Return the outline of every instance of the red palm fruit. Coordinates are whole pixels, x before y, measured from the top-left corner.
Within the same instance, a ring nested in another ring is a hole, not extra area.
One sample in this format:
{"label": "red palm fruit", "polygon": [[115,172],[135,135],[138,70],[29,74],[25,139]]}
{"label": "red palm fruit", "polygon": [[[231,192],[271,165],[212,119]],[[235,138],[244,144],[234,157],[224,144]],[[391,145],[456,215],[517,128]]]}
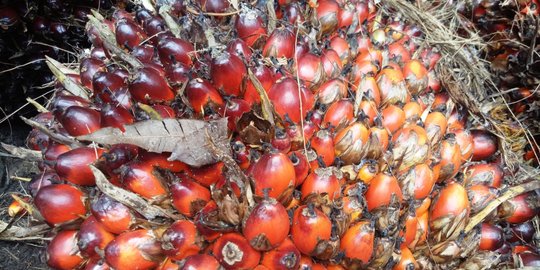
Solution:
{"label": "red palm fruit", "polygon": [[[247,218],[243,223],[243,234],[253,248],[262,251],[267,251],[277,247],[279,245],[286,239],[289,233],[290,224],[289,223],[289,217],[285,208],[283,205],[272,198],[265,198],[252,209]],[[279,227],[275,225],[279,223]]]}
{"label": "red palm fruit", "polygon": [[302,184],[306,178],[309,172],[309,163],[306,156],[302,152],[297,150],[298,151],[294,151],[289,154],[289,158],[294,166],[296,179],[296,184],[294,185],[298,186]]}
{"label": "red palm fruit", "polygon": [[[515,254],[517,253],[517,257],[519,257],[519,259],[524,267],[524,268],[531,267],[535,268],[540,267],[540,255],[531,251],[527,252],[520,252],[522,253],[515,252],[513,253]],[[538,2],[534,5],[538,6]],[[537,13],[536,15],[538,16],[538,12],[535,13]]]}
{"label": "red palm fruit", "polygon": [[325,73],[325,77],[330,79],[335,78],[340,75],[341,72],[343,68],[343,64],[340,57],[335,50],[331,49],[327,49],[322,52],[321,59]]}
{"label": "red palm fruit", "polygon": [[394,160],[399,161],[399,170],[404,170],[413,166],[424,162],[428,158],[429,150],[427,135],[425,129],[416,125],[407,125],[396,132],[392,137],[392,142],[394,146],[393,153]]}
{"label": "red palm fruit", "polygon": [[256,250],[251,247],[247,239],[240,234],[236,233],[228,233],[217,239],[213,247],[213,253],[216,258],[225,269],[251,269],[258,265],[260,260],[261,254]]}
{"label": "red palm fruit", "polygon": [[237,56],[233,54],[229,54],[228,52],[222,52],[221,54],[212,60],[211,67],[211,75],[214,86],[218,89],[223,91],[227,95],[239,96],[243,91],[243,86],[244,80],[247,75],[247,70],[245,65],[241,59]]}
{"label": "red palm fruit", "polygon": [[359,109],[361,110],[361,115],[365,117],[364,121],[368,124],[373,125],[375,121],[375,119],[379,114],[379,112],[376,105],[373,101],[362,100],[359,105]]}
{"label": "red palm fruit", "polygon": [[29,149],[39,151],[47,148],[49,144],[49,136],[35,128],[31,130],[26,139],[26,145]]}
{"label": "red palm fruit", "polygon": [[[214,227],[216,218],[219,214],[219,210],[217,205],[215,201],[211,200],[196,214],[193,220],[198,230],[199,234],[203,236],[206,241],[212,242],[222,235],[222,233],[233,231],[228,227],[220,227],[221,223],[220,225]],[[212,249],[210,245],[207,249],[208,250]]]}
{"label": "red palm fruit", "polygon": [[[120,76],[114,73],[110,72],[103,72],[99,71],[95,73],[95,74],[92,80],[93,90],[95,94],[99,94],[105,92],[107,89],[114,92],[126,87],[127,87],[126,81]],[[111,101],[110,100],[101,100],[107,102]]]}
{"label": "red palm fruit", "polygon": [[176,116],[174,109],[169,106],[160,104],[155,104],[151,106],[162,118],[175,118]]}
{"label": "red palm fruit", "polygon": [[310,256],[301,255],[299,266],[299,268],[297,269],[304,270],[312,270],[314,266],[314,263]]}
{"label": "red palm fruit", "polygon": [[107,244],[112,241],[115,237],[113,234],[106,230],[104,226],[100,223],[97,220],[94,216],[89,216],[81,225],[78,232],[77,236],[78,240],[77,245],[82,254],[86,257],[99,257],[97,250],[103,251]]}
{"label": "red palm fruit", "polygon": [[209,255],[205,254],[196,254],[198,255],[194,255],[187,257],[181,269],[182,270],[219,270],[221,267],[219,263],[214,256]]}
{"label": "red palm fruit", "polygon": [[235,28],[237,31],[239,38],[246,42],[247,45],[252,48],[256,48],[259,41],[263,40],[266,35],[266,29],[262,18],[257,10],[253,9],[246,10],[242,10],[236,19],[235,24]]}
{"label": "red palm fruit", "polygon": [[274,138],[272,138],[270,143],[275,149],[275,150],[279,151],[283,153],[288,153],[291,148],[291,138],[290,138],[285,130],[281,128],[277,127],[275,130]]}
{"label": "red palm fruit", "polygon": [[71,147],[68,146],[63,144],[55,143],[51,143],[43,153],[43,157],[45,161],[56,161],[59,155],[60,155],[71,150]]}
{"label": "red palm fruit", "polygon": [[330,200],[333,200],[341,196],[341,190],[340,180],[334,172],[335,168],[319,168],[312,171],[307,177],[303,183],[301,188],[302,196],[302,200],[306,199],[309,195],[316,194],[327,194]]}
{"label": "red palm fruit", "polygon": [[196,255],[201,251],[202,241],[193,222],[188,220],[180,220],[173,223],[163,234],[161,238],[161,247],[165,255],[174,260],[181,260],[192,255]]}
{"label": "red palm fruit", "polygon": [[470,212],[470,202],[469,202],[466,190],[459,184],[455,182],[452,182],[442,189],[432,204],[429,219],[430,232],[433,233],[433,239],[438,239],[441,241],[454,238],[459,234],[465,225],[464,219],[467,220]]}
{"label": "red palm fruit", "polygon": [[100,165],[104,167],[109,173],[113,171],[137,157],[139,152],[139,148],[137,146],[129,144],[113,144],[107,151],[101,155],[100,160]]}
{"label": "red palm fruit", "polygon": [[170,190],[172,197],[173,204],[178,211],[182,214],[189,217],[193,217],[207,202],[211,200],[211,195],[209,190],[205,187],[199,184],[187,176],[181,175],[178,181],[176,181],[170,185]]}
{"label": "red palm fruit", "polygon": [[504,240],[503,233],[502,229],[496,225],[494,225],[487,223],[481,223],[481,235],[479,247],[480,250],[489,250],[494,251],[500,248],[504,244]]}
{"label": "red palm fruit", "polygon": [[430,92],[439,93],[441,90],[441,82],[434,70],[432,70],[428,72],[428,83],[427,87]]}
{"label": "red palm fruit", "polygon": [[157,44],[157,49],[158,53],[161,63],[166,66],[170,66],[178,62],[183,64],[189,67],[193,64],[190,54],[195,51],[193,45],[189,42],[175,37],[169,36],[163,37],[165,38],[160,38]]}
{"label": "red palm fruit", "polygon": [[484,209],[491,202],[499,195],[496,189],[480,184],[481,185],[476,185],[468,186],[467,189],[468,196],[471,206],[471,214],[475,214],[479,212]]}
{"label": "red palm fruit", "polygon": [[266,153],[253,165],[253,169],[251,173],[254,179],[255,195],[263,197],[265,189],[269,189],[268,194],[271,198],[278,198],[293,185],[294,188],[296,179],[294,166],[287,155],[280,153]]}
{"label": "red palm fruit", "polygon": [[511,227],[510,236],[507,237],[507,241],[510,243],[517,243],[521,242],[526,243],[530,243],[533,239],[534,236],[536,232],[536,230],[532,221],[528,221],[524,222],[515,224],[511,224]]}
{"label": "red palm fruit", "polygon": [[135,216],[128,207],[117,201],[105,195],[101,195],[91,203],[91,213],[104,227],[108,231],[115,234],[119,234],[124,232],[130,229],[135,222]]}
{"label": "red palm fruit", "polygon": [[227,105],[225,106],[223,115],[228,118],[228,129],[232,131],[236,130],[236,124],[243,114],[250,111],[251,109],[250,103],[249,103],[242,99],[236,98],[232,98],[228,100],[227,101]]}
{"label": "red palm fruit", "polygon": [[397,180],[395,177],[388,175],[384,173],[380,173],[372,179],[368,188],[365,194],[365,198],[367,203],[368,211],[371,211],[379,207],[389,205],[393,195],[397,196],[400,202],[403,196],[401,189]]}
{"label": "red palm fruit", "polygon": [[[374,48],[369,48],[367,49],[359,50],[356,57],[355,62],[358,63],[362,63],[369,62],[373,64],[378,67],[377,70],[379,70],[382,63],[383,58],[382,51],[378,49]],[[403,75],[401,73],[401,72],[399,74]],[[397,70],[400,71],[400,69]]]}
{"label": "red palm fruit", "polygon": [[135,72],[130,79],[129,90],[133,98],[138,101],[144,103],[153,103],[170,102],[175,98],[175,94],[169,85],[161,72],[151,67],[143,67]]}
{"label": "red palm fruit", "polygon": [[288,58],[292,58],[295,53],[295,42],[296,38],[294,33],[290,30],[286,28],[276,28],[269,37],[266,42],[263,48],[263,55],[266,57],[274,57],[279,58],[283,57]]}
{"label": "red palm fruit", "polygon": [[424,66],[419,60],[414,59],[414,60],[407,61],[403,67],[403,75],[405,79],[408,89],[411,94],[415,94],[419,93],[423,91],[427,88],[429,79],[428,76],[428,70]]}
{"label": "red palm fruit", "polygon": [[474,148],[474,144],[473,137],[468,129],[457,129],[452,131],[455,135],[457,144],[458,144],[461,152],[462,160],[464,161],[468,161],[472,156]]}
{"label": "red palm fruit", "polygon": [[321,123],[321,128],[336,128],[345,126],[350,123],[353,119],[353,115],[354,111],[353,104],[349,99],[343,99],[330,104],[324,115],[324,117]]}
{"label": "red palm fruit", "polygon": [[194,179],[203,186],[208,187],[220,180],[223,176],[222,171],[223,173],[224,163],[222,162],[216,163],[199,167],[190,167],[187,174]]}
{"label": "red palm fruit", "polygon": [[271,250],[264,253],[262,259],[261,264],[265,266],[269,269],[282,270],[295,269],[299,269],[300,259],[301,257],[300,253],[292,241],[287,237],[279,246]]}
{"label": "red palm fruit", "polygon": [[297,208],[294,212],[292,220],[291,237],[294,244],[301,253],[306,255],[310,255],[314,252],[321,241],[326,241],[330,240],[331,234],[331,228],[332,226],[330,218],[318,209],[314,208],[312,204],[307,205],[303,205]]}
{"label": "red palm fruit", "polygon": [[57,95],[54,99],[52,105],[54,116],[58,119],[62,117],[62,116],[68,108],[72,106],[76,106],[88,108],[90,106],[90,102],[82,97],[70,95],[65,95],[61,94],[63,95]]}
{"label": "red palm fruit", "polygon": [[48,246],[46,251],[47,261],[47,265],[52,268],[62,270],[68,270],[75,269],[83,262],[83,258],[80,253],[77,247],[77,231],[73,230],[65,230],[59,232],[52,240]]}
{"label": "red palm fruit", "polygon": [[368,143],[369,147],[367,152],[367,156],[371,158],[377,158],[379,157],[388,150],[390,137],[389,133],[387,129],[383,127],[374,126],[369,129],[369,141]]}
{"label": "red palm fruit", "polygon": [[319,130],[311,139],[311,144],[312,148],[316,151],[317,155],[321,157],[327,167],[334,163],[335,155],[334,145],[334,141],[329,131],[327,130]]}
{"label": "red palm fruit", "polygon": [[351,59],[353,53],[351,52],[349,42],[344,38],[338,35],[335,35],[330,41],[330,45],[329,43],[330,48],[334,50],[339,56],[343,64],[344,65],[348,64]]}
{"label": "red palm fruit", "polygon": [[470,130],[473,137],[473,149],[472,160],[477,161],[484,160],[492,158],[495,153],[498,149],[498,141],[496,137],[492,134],[485,130]]}
{"label": "red palm fruit", "polygon": [[337,3],[340,5],[341,11],[339,14],[338,23],[338,28],[345,28],[351,26],[355,18],[356,14],[355,6],[351,3],[343,3],[343,1]]}
{"label": "red palm fruit", "polygon": [[110,270],[110,266],[102,259],[98,258],[91,258],[86,264],[86,265],[84,268],[84,270]]}
{"label": "red palm fruit", "polygon": [[318,2],[316,9],[316,18],[320,26],[320,31],[322,35],[326,34],[330,34],[334,32],[338,28],[339,24],[339,20],[341,9],[336,1],[332,0],[324,0]]}
{"label": "red palm fruit", "polygon": [[89,165],[95,162],[103,152],[103,150],[98,148],[84,147],[77,148],[64,153],[58,156],[55,168],[56,171],[61,178],[78,185],[85,185],[90,186],[95,185],[95,179]]}
{"label": "red palm fruit", "polygon": [[414,199],[419,200],[424,199],[430,195],[433,189],[435,182],[434,176],[432,171],[426,163],[422,163],[417,165],[411,169],[410,173],[412,173],[414,177]]}
{"label": "red palm fruit", "polygon": [[317,87],[323,82],[325,78],[325,74],[322,61],[321,61],[320,57],[308,52],[309,53],[305,53],[298,57],[296,66],[294,66],[298,77],[304,82],[305,86],[312,89]]}
{"label": "red palm fruit", "polygon": [[132,20],[128,19],[121,19],[116,21],[116,27],[115,32],[116,40],[119,46],[130,51],[132,51],[135,46],[139,46],[147,37],[142,28],[138,25]]}
{"label": "red palm fruit", "polygon": [[176,160],[169,161],[168,158],[172,155],[168,152],[160,153],[156,153],[145,151],[139,151],[139,161],[161,169],[168,170],[175,173],[185,171],[189,169],[188,165],[180,161]]}
{"label": "red palm fruit", "polygon": [[445,139],[441,142],[440,147],[439,153],[441,161],[436,165],[435,164],[434,170],[438,170],[438,176],[437,181],[442,182],[450,179],[458,173],[462,163],[461,152],[457,143],[456,144],[455,136],[448,136],[451,134],[447,134]]}
{"label": "red palm fruit", "polygon": [[154,60],[155,54],[154,46],[147,44],[144,44],[140,45],[134,46],[132,52],[131,50],[131,55],[135,57],[140,61],[143,63],[150,63]]}
{"label": "red palm fruit", "polygon": [[129,190],[147,199],[155,199],[167,195],[167,191],[164,186],[161,179],[154,174],[154,169],[152,165],[147,163],[141,162],[131,162],[120,167],[121,173],[121,182],[124,187]]}
{"label": "red palm fruit", "polygon": [[189,81],[185,91],[186,96],[191,106],[196,113],[202,113],[207,106],[216,110],[219,108],[224,106],[225,104],[220,94],[214,87],[211,83],[205,80],[200,78],[196,78]]}
{"label": "red palm fruit", "polygon": [[85,87],[89,89],[93,89],[93,78],[95,74],[99,71],[104,72],[106,69],[105,64],[102,60],[94,58],[85,58],[81,60],[79,72],[80,72],[80,78],[81,82]]}
{"label": "red palm fruit", "polygon": [[301,24],[305,22],[305,19],[302,8],[299,4],[298,2],[291,2],[284,6],[280,5],[283,9],[283,19],[287,21],[292,25]]}
{"label": "red palm fruit", "polygon": [[118,270],[131,269],[153,269],[158,266],[162,259],[163,259],[161,247],[153,232],[145,229],[141,229],[123,233],[119,235],[111,242],[107,246],[105,250],[105,258],[107,263],[113,268]]}
{"label": "red palm fruit", "polygon": [[383,109],[382,112],[382,124],[389,132],[391,134],[395,133],[397,130],[401,128],[405,122],[405,114],[403,110],[399,107],[394,105],[390,105]]}
{"label": "red palm fruit", "polygon": [[346,164],[359,163],[363,156],[366,149],[367,144],[369,137],[369,132],[367,128],[360,122],[354,122],[345,128],[336,133],[334,138],[335,146],[335,155],[343,160]]}
{"label": "red palm fruit", "polygon": [[71,221],[75,220],[86,214],[85,197],[84,193],[77,188],[73,186],[65,184],[56,184],[43,187],[40,189],[34,199],[34,202],[37,208],[45,220],[49,225],[54,226]]}
{"label": "red palm fruit", "polygon": [[214,13],[223,13],[229,8],[230,4],[230,2],[222,0],[199,0],[199,2],[204,11]]}
{"label": "red palm fruit", "polygon": [[399,262],[391,269],[394,270],[400,270],[417,269],[419,266],[415,259],[413,254],[409,248],[405,245],[402,245],[400,250],[401,252],[401,256]]}
{"label": "red palm fruit", "polygon": [[388,45],[388,57],[390,61],[401,64],[410,62],[410,57],[411,57],[409,52],[405,47],[404,45],[398,42],[394,42]]}
{"label": "red palm fruit", "polygon": [[286,77],[276,82],[268,91],[268,96],[279,116],[284,119],[288,116],[292,122],[299,123],[301,119],[305,118],[308,112],[314,106],[314,97],[310,91],[302,85],[300,85],[300,90],[297,81],[289,77]]}
{"label": "red palm fruit", "polygon": [[214,187],[217,189],[230,188],[234,194],[237,198],[241,198],[242,194],[241,188],[239,186],[237,182],[229,181],[227,181],[227,178],[223,176],[217,181]]}
{"label": "red palm fruit", "polygon": [[251,160],[250,149],[239,139],[237,139],[232,142],[231,143],[231,147],[233,151],[232,155],[234,159],[241,169],[246,170],[251,164]]}
{"label": "red palm fruit", "polygon": [[178,89],[179,87],[183,87],[183,85],[189,81],[189,77],[190,73],[189,67],[181,63],[177,63],[169,66],[165,66],[165,71],[167,80],[171,86],[175,89]]}
{"label": "red palm fruit", "polygon": [[[263,87],[267,92],[271,88],[275,81],[273,71],[265,65],[256,65],[252,70],[253,74],[259,81]],[[254,103],[260,103],[260,96],[256,89],[251,80],[247,80],[246,88],[243,99],[251,105]]]}
{"label": "red palm fruit", "polygon": [[134,123],[135,119],[131,112],[123,107],[119,106],[112,106],[109,104],[105,104],[101,111],[101,127],[112,127],[120,129],[123,133],[125,130],[124,125],[129,125]]}
{"label": "red palm fruit", "polygon": [[403,244],[407,246],[412,249],[414,249],[414,245],[413,243],[416,237],[416,235],[418,231],[418,219],[413,211],[410,211],[407,215],[405,222],[405,226],[403,230],[401,231],[399,235],[404,238],[403,239]]}
{"label": "red palm fruit", "polygon": [[498,213],[499,217],[504,219],[508,222],[513,224],[522,223],[529,220],[538,214],[540,208],[537,194],[533,192],[528,192],[517,196],[502,203],[498,208]]}
{"label": "red palm fruit", "polygon": [[427,133],[428,139],[431,143],[432,146],[438,144],[443,137],[446,133],[447,125],[447,120],[444,114],[440,112],[435,111],[428,114],[424,122],[424,127]]}
{"label": "red palm fruit", "polygon": [[244,60],[247,59],[251,59],[252,55],[252,53],[250,47],[241,39],[237,38],[230,41],[227,46],[227,52],[234,55],[238,56],[239,58]]}
{"label": "red palm fruit", "polygon": [[350,78],[349,76],[350,84],[357,87],[363,78],[376,76],[375,75],[379,72],[379,67],[371,62],[372,61],[368,61],[361,59],[356,59],[354,63],[350,72]]}
{"label": "red palm fruit", "polygon": [[176,263],[171,260],[172,259],[167,258],[163,261],[162,261],[156,269],[157,270],[179,270],[180,268],[180,266]]}
{"label": "red palm fruit", "polygon": [[398,70],[391,68],[383,68],[377,75],[377,82],[381,91],[382,105],[390,104],[394,104],[398,102],[405,103],[409,101],[410,97],[406,87],[404,78],[402,72]]}
{"label": "red palm fruit", "polygon": [[373,101],[376,105],[377,106],[379,106],[381,102],[381,96],[379,87],[376,80],[375,79],[372,75],[366,75],[366,76],[362,78],[359,82],[357,91],[361,91],[369,100]]}
{"label": "red palm fruit", "polygon": [[348,93],[347,86],[342,79],[336,78],[337,79],[332,79],[325,82],[319,87],[316,89],[315,93],[317,97],[317,101],[321,104],[327,105],[335,102],[343,98],[347,97]]}
{"label": "red palm fruit", "polygon": [[70,136],[79,136],[89,134],[101,128],[101,118],[99,112],[90,108],[83,107],[77,106],[68,107],[59,120],[62,125]]}
{"label": "red palm fruit", "polygon": [[374,246],[375,230],[373,225],[366,221],[361,221],[349,227],[341,239],[340,248],[344,255],[348,266],[357,266],[366,265],[372,257]]}

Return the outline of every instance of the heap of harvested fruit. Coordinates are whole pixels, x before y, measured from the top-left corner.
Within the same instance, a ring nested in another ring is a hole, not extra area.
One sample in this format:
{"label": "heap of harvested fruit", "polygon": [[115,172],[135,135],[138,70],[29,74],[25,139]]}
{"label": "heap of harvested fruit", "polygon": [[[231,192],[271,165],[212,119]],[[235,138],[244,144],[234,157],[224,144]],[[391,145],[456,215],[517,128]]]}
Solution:
{"label": "heap of harvested fruit", "polygon": [[[86,30],[93,46],[81,59],[78,73],[50,59],[49,63],[58,80],[57,90],[47,111],[28,121],[34,128],[28,138],[28,148],[42,152],[41,173],[30,182],[31,198],[16,201],[56,230],[47,250],[47,264],[54,269],[355,269],[474,268],[498,263],[503,249],[514,249],[523,265],[539,264],[538,250],[531,240],[535,230],[530,220],[538,215],[538,196],[533,190],[508,200],[476,227],[471,219],[497,197],[500,189],[507,186],[497,137],[486,130],[472,127],[465,109],[454,103],[441,85],[434,68],[440,56],[436,48],[421,45],[422,29],[406,23],[397,13],[384,15],[372,1],[346,1],[324,0],[310,3],[286,1],[240,5],[224,0],[198,1],[156,1],[162,5],[152,6],[145,2],[133,14],[119,9],[109,19],[93,12]],[[498,224],[509,224],[516,237],[508,238]],[[13,215],[25,212],[13,206]]]}

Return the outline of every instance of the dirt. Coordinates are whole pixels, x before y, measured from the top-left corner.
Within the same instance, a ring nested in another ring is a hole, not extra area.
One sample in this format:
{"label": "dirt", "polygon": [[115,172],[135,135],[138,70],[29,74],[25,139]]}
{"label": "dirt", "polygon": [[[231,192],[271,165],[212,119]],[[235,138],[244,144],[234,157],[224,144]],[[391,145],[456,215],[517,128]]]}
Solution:
{"label": "dirt", "polygon": [[[20,242],[0,241],[0,269],[10,269],[14,270],[23,269],[48,269],[46,266],[44,253],[46,242],[42,241],[26,242]],[[25,161],[11,158],[0,157],[0,218],[2,221],[9,222],[10,218],[7,214],[7,206],[11,203],[12,199],[10,194],[15,193],[22,194],[26,194],[26,190],[27,182],[11,179],[11,176],[32,177],[32,171],[36,171],[36,165]],[[30,129],[26,125],[15,119],[11,119],[11,121],[0,124],[0,141],[11,144],[22,146]],[[28,223],[26,219],[19,220],[21,226]]]}

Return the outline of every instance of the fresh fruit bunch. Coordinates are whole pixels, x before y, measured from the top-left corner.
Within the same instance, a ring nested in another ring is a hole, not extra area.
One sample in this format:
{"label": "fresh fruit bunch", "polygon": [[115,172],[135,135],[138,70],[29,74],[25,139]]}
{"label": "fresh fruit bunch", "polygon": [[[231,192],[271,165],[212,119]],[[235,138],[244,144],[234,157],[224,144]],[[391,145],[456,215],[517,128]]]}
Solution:
{"label": "fresh fruit bunch", "polygon": [[0,106],[8,113],[12,112],[20,107],[25,101],[26,97],[36,98],[46,92],[40,86],[55,80],[45,63],[45,55],[63,62],[72,62],[77,59],[73,54],[77,49],[88,48],[90,44],[84,31],[87,16],[92,8],[99,9],[103,12],[109,10],[116,1],[110,0],[88,0],[80,1],[58,0],[41,0],[37,1],[21,0],[1,0],[0,5],[0,71],[0,80],[4,83],[0,95]]}
{"label": "fresh fruit bunch", "polygon": [[[505,241],[497,222],[508,222],[515,231],[535,231],[530,220],[538,214],[538,194],[529,192],[509,200],[486,218],[480,229],[477,219],[507,185],[497,137],[486,130],[471,125],[466,110],[450,99],[434,69],[441,55],[436,48],[422,45],[422,29],[403,20],[398,11],[384,13],[371,1],[282,1],[240,5],[224,0],[203,1],[157,1],[156,6],[145,1],[132,12],[117,10],[108,19],[93,11],[86,30],[94,47],[80,59],[79,70],[72,70],[53,60],[48,62],[58,81],[54,97],[46,110],[29,122],[34,128],[27,139],[29,149],[42,152],[41,173],[32,180],[25,210],[44,221],[56,231],[47,249],[47,264],[54,269],[357,269],[471,268],[497,264],[499,250],[531,238]],[[528,245],[521,258],[525,265],[539,263],[536,246]],[[524,222],[531,226],[517,229]]]}

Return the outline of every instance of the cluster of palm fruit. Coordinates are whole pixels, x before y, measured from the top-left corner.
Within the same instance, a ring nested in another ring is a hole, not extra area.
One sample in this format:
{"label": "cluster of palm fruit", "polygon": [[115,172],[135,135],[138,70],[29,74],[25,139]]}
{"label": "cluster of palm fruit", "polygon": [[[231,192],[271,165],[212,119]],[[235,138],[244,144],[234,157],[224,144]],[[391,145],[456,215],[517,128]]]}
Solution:
{"label": "cluster of palm fruit", "polygon": [[[465,109],[452,102],[434,71],[440,56],[436,48],[426,48],[421,44],[422,30],[393,15],[383,14],[371,0],[328,0],[304,2],[287,1],[235,4],[226,0],[201,1],[160,1],[154,6],[144,1],[131,12],[119,9],[109,19],[93,12],[86,30],[93,47],[81,58],[78,72],[52,63],[59,81],[48,111],[37,115],[27,142],[30,149],[42,152],[41,173],[31,181],[29,202],[39,211],[29,211],[55,229],[47,251],[47,264],[54,269],[440,269],[452,268],[475,269],[505,261],[531,266],[540,263],[537,247],[533,245],[533,220],[538,214],[538,194],[527,192],[503,203],[478,226],[468,227],[471,218],[492,202],[507,185],[496,137],[485,129],[472,127]],[[126,131],[129,125],[171,118],[213,120],[226,117],[230,154],[220,153],[220,162],[195,166],[169,158],[171,153],[154,153],[132,144],[98,144],[80,139],[108,127]],[[150,207],[168,215],[148,217]],[[111,198],[110,188],[123,190]],[[517,257],[501,256],[513,252]],[[103,179],[110,185],[105,191]],[[499,224],[509,224],[504,231]]]}
{"label": "cluster of palm fruit", "polygon": [[[90,46],[84,30],[87,16],[92,8],[108,11],[116,1],[104,0],[88,0],[80,1],[58,0],[40,0],[36,1],[24,0],[1,0],[0,5],[0,71],[0,78],[3,86],[0,92],[0,106],[8,113],[12,112],[20,107],[25,101],[26,97],[34,98],[44,93],[43,89],[39,87],[54,80],[53,76],[46,66],[44,58],[46,55],[64,62],[73,62],[76,58],[67,51],[74,51],[78,48],[85,48]],[[8,72],[4,70],[12,70]]]}

